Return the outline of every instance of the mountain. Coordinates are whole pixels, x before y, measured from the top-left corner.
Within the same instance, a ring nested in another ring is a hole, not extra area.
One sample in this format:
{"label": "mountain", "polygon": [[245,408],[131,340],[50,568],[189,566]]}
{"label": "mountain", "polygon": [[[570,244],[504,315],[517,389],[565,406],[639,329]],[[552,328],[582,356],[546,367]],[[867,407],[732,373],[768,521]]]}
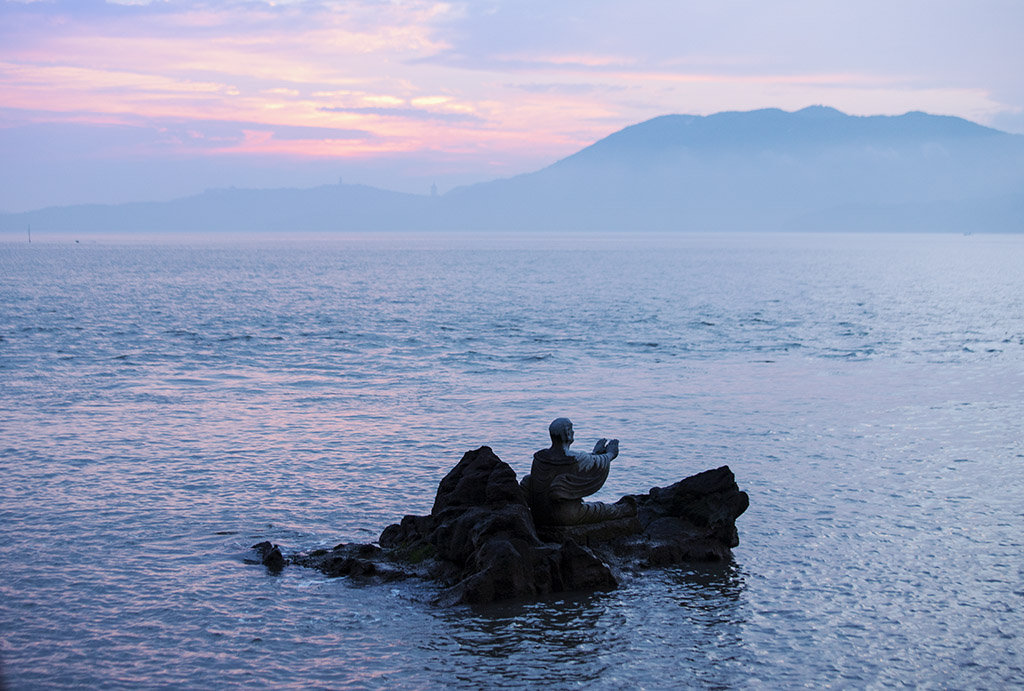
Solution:
{"label": "mountain", "polygon": [[0,230],[24,231],[29,224],[36,230],[91,232],[262,231],[394,230],[394,218],[426,218],[432,198],[383,190],[361,185],[329,185],[307,189],[219,189],[167,202],[151,202],[114,205],[82,205],[48,208],[30,212],[0,216]]}
{"label": "mountain", "polygon": [[[846,229],[871,230],[888,208],[916,205],[931,218],[942,204],[986,206],[989,200],[1003,209],[1006,196],[1024,195],[1024,137],[990,129],[956,118],[910,113],[896,117],[852,117],[830,108],[814,107],[791,113],[773,109],[739,113],[729,112],[705,117],[674,115],[660,117],[626,128],[538,172],[454,191],[447,196],[463,198],[460,213],[481,224],[490,216],[490,225],[510,230],[528,228],[636,230],[829,230],[832,212],[842,215]],[[996,216],[992,230],[1024,230],[1019,217]],[[929,230],[926,218],[902,215],[907,230]],[[854,223],[853,207],[862,209],[863,228]]]}
{"label": "mountain", "polygon": [[898,116],[852,117],[831,108],[818,106],[792,112],[770,109],[703,116],[667,115],[625,128],[538,172],[457,189],[439,198],[404,194],[355,185],[336,185],[303,190],[218,190],[166,203],[63,207],[0,217],[0,229],[23,231],[29,223],[38,230],[106,231],[305,230],[673,230],[696,231],[745,230],[1024,231],[1024,136],[1004,133],[957,118],[913,112]]}

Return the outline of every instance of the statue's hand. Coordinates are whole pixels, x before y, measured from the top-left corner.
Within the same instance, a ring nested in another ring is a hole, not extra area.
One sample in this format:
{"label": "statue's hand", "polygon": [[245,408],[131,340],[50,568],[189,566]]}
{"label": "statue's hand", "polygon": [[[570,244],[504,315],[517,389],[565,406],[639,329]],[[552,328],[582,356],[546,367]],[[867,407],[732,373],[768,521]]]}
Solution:
{"label": "statue's hand", "polygon": [[605,438],[601,438],[595,445],[593,452],[595,454],[602,454],[606,453],[606,445],[608,440]]}
{"label": "statue's hand", "polygon": [[611,453],[613,458],[617,457],[619,450],[619,439],[611,439],[607,444],[605,449],[605,453]]}

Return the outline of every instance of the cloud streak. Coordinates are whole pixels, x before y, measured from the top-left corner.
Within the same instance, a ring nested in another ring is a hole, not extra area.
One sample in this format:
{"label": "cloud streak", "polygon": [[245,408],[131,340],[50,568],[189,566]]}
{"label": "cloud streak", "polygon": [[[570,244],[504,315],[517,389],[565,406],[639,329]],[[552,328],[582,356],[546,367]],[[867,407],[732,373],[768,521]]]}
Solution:
{"label": "cloud streak", "polygon": [[462,122],[480,123],[485,121],[481,118],[468,113],[448,112],[436,112],[428,110],[415,108],[360,107],[320,107],[321,111],[331,113],[347,113],[359,115],[373,115],[390,118],[398,118],[422,121]]}

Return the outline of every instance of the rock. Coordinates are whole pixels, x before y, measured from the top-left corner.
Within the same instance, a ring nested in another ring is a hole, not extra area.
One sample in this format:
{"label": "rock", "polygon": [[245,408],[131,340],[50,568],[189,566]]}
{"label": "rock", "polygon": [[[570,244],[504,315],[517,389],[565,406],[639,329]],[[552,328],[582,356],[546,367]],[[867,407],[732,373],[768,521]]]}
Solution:
{"label": "rock", "polygon": [[439,603],[480,603],[517,598],[531,598],[555,592],[617,588],[615,573],[694,561],[727,560],[738,541],[734,520],[748,508],[748,496],[739,490],[728,466],[695,475],[665,488],[653,488],[647,495],[630,495],[619,501],[635,503],[638,516],[584,526],[536,528],[515,472],[486,446],[467,453],[439,484],[430,516],[405,516],[400,523],[384,528],[377,545],[339,545],[332,549],[290,556],[290,563],[318,569],[331,576],[347,576],[367,582],[385,582],[408,577],[428,578],[442,585]]}
{"label": "rock", "polygon": [[251,547],[257,558],[255,561],[267,567],[268,571],[272,573],[278,573],[284,568],[286,561],[279,547],[268,541],[264,541]]}
{"label": "rock", "polygon": [[[349,576],[362,579],[373,578],[382,582],[387,582],[407,578],[410,574],[402,569],[382,560],[383,550],[375,545],[359,544],[341,544],[328,551],[308,556],[314,560],[317,568],[330,577]],[[291,561],[302,565],[307,556],[297,556]]]}
{"label": "rock", "polygon": [[558,557],[559,573],[561,577],[556,583],[555,591],[570,591],[604,589],[613,589],[617,587],[618,583],[609,566],[599,559],[590,549],[580,546],[574,540],[570,540],[560,546]]}
{"label": "rock", "polygon": [[645,561],[647,566],[661,566],[689,561],[722,561],[731,557],[731,548],[739,544],[735,520],[748,508],[749,500],[747,494],[739,490],[732,473],[727,465],[689,477],[666,488],[652,488],[648,495],[633,496],[638,506],[638,521],[643,528],[638,534],[618,539],[613,545],[620,555]]}
{"label": "rock", "polygon": [[490,447],[484,446],[474,451],[467,452],[462,459],[440,482],[431,513],[434,517],[450,509],[461,509],[477,507],[499,508],[508,505],[528,506],[524,492],[520,486],[514,470],[495,455]]}

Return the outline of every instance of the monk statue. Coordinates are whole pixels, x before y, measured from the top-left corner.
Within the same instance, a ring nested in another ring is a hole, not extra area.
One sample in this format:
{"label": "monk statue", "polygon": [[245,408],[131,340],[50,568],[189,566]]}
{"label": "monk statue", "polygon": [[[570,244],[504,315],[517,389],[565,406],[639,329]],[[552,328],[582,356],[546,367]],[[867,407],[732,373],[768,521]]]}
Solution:
{"label": "monk statue", "polygon": [[619,443],[617,439],[608,440],[603,438],[596,443],[593,453],[570,450],[574,438],[572,422],[566,418],[558,418],[549,425],[551,447],[535,452],[530,473],[521,482],[536,525],[571,526],[596,523],[636,515],[636,507],[631,503],[608,504],[600,502],[583,503],[582,498],[598,491],[607,480],[611,461],[618,456]]}

